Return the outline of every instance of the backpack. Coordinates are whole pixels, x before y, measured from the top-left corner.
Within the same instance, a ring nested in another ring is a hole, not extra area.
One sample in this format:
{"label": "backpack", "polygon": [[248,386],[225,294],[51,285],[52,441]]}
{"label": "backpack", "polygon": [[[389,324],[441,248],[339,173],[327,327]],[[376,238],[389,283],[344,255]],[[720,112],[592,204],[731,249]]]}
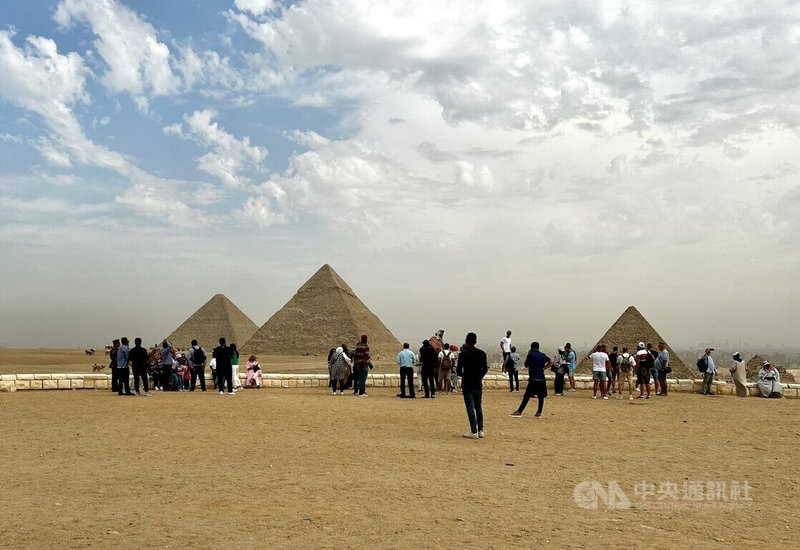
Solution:
{"label": "backpack", "polygon": [[199,366],[204,366],[207,358],[205,353],[202,347],[197,347],[199,348],[194,349],[192,356],[192,364]]}
{"label": "backpack", "polygon": [[706,359],[705,355],[698,359],[696,364],[698,369],[701,373],[705,373],[707,370],[708,364]]}
{"label": "backpack", "polygon": [[453,363],[453,355],[451,351],[447,350],[443,352],[443,355],[440,369],[445,372],[449,372],[453,366],[452,361]]}

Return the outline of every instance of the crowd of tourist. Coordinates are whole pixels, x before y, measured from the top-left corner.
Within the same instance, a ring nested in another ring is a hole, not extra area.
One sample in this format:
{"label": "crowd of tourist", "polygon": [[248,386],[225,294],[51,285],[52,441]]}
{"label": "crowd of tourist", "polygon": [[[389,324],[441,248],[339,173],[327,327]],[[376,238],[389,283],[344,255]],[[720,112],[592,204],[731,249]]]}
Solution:
{"label": "crowd of tourist", "polygon": [[[129,340],[125,337],[113,340],[110,350],[111,390],[121,396],[150,395],[151,388],[155,391],[184,391],[195,392],[198,380],[202,392],[206,392],[206,363],[209,367],[214,390],[219,389],[219,394],[224,394],[226,384],[228,389],[227,393],[232,395],[243,388],[239,376],[239,353],[235,344],[227,345],[224,337],[219,339],[219,345],[213,350],[210,361],[204,348],[198,344],[197,340],[192,340],[190,348],[184,353],[178,352],[168,340],[164,340],[159,347],[143,348],[141,338],[135,338],[133,348],[129,348]],[[263,381],[262,371],[256,355],[251,355],[247,362],[246,386],[260,389]],[[132,370],[135,393],[131,391],[129,382]]]}
{"label": "crowd of tourist", "polygon": [[[243,388],[239,376],[239,352],[236,345],[221,338],[209,357],[195,339],[185,354],[177,351],[167,339],[163,341],[160,348],[143,349],[141,338],[136,338],[132,349],[127,338],[114,339],[110,352],[112,376],[112,390],[123,396],[148,395],[150,386],[157,391],[195,391],[198,379],[201,391],[206,392],[205,368],[208,361],[214,390],[232,395]],[[417,355],[406,342],[395,358],[400,370],[400,391],[398,398],[415,399],[417,392],[424,391],[423,399],[434,399],[437,392],[462,393],[471,429],[464,437],[478,439],[484,437],[482,406],[483,379],[489,370],[486,353],[476,347],[477,335],[469,332],[460,348],[443,341],[444,330],[439,330],[434,337],[423,341]],[[639,341],[633,354],[626,347],[613,346],[610,352],[605,344],[598,344],[589,357],[592,364],[592,398],[607,400],[615,395],[620,400],[627,391],[628,399],[650,399],[651,395],[667,397],[668,393],[667,376],[672,372],[669,353],[664,342],[660,342],[656,350],[652,344]],[[549,368],[554,374],[553,391],[556,396],[563,396],[567,378],[570,392],[576,391],[575,379],[576,355],[569,342],[559,348],[552,358],[543,353],[538,342],[532,342],[523,362],[511,340],[511,330],[499,341],[503,359],[500,372],[508,378],[510,392],[520,392],[519,376],[520,364],[528,369],[528,381],[520,405],[508,416],[521,418],[531,398],[537,399],[536,417],[541,417],[548,390],[545,373]],[[329,387],[332,395],[343,395],[346,390],[366,398],[366,379],[373,368],[367,335],[363,334],[351,353],[346,342],[328,352]],[[783,392],[778,369],[765,360],[758,374],[757,386],[762,397],[779,399]],[[712,348],[707,348],[696,364],[703,377],[701,395],[712,395],[713,381],[717,371]],[[747,397],[746,367],[739,353],[735,353],[730,371],[739,397]],[[251,354],[246,363],[246,386],[260,389],[263,382],[262,370],[256,356]],[[130,390],[130,369],[132,369],[135,393]],[[418,367],[415,393],[414,366]]]}

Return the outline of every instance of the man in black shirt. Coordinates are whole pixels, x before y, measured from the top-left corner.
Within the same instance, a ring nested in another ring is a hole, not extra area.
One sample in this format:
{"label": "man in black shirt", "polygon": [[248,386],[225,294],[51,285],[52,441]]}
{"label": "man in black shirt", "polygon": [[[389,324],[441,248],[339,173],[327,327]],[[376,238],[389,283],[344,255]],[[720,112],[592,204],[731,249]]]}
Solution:
{"label": "man in black shirt", "polygon": [[130,351],[129,356],[129,360],[132,366],[134,381],[135,394],[140,395],[140,378],[143,382],[145,396],[150,396],[149,391],[149,387],[147,371],[148,353],[141,345],[142,339],[138,337],[134,339],[135,345]]}
{"label": "man in black shirt", "polygon": [[458,359],[457,372],[462,380],[462,392],[470,425],[471,431],[462,435],[466,438],[475,439],[484,438],[482,403],[482,381],[488,370],[487,354],[482,350],[475,347],[478,338],[475,333],[470,332],[466,336],[464,345]]}
{"label": "man in black shirt", "polygon": [[228,385],[228,395],[236,394],[233,388],[232,373],[232,364],[231,359],[234,352],[226,344],[226,340],[224,337],[219,339],[219,346],[215,348],[212,353],[212,357],[216,359],[216,368],[220,392],[221,396],[224,392],[226,381]]}
{"label": "man in black shirt", "polygon": [[429,340],[424,340],[420,352],[420,357],[422,381],[425,395],[424,398],[435,398],[435,370],[438,360],[438,353],[434,347],[430,344]]}

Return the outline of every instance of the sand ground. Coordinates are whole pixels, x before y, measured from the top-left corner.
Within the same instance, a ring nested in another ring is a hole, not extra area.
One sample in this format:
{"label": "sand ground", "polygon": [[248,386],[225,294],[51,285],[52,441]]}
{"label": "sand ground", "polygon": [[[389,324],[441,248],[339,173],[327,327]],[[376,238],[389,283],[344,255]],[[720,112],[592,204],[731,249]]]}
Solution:
{"label": "sand ground", "polygon": [[[486,439],[469,441],[460,436],[468,427],[460,395],[441,395],[435,400],[399,400],[393,388],[370,388],[369,397],[331,396],[321,388],[267,389],[222,396],[217,393],[157,393],[150,397],[121,397],[99,390],[0,393],[0,469],[4,485],[0,495],[0,539],[4,548],[502,548],[543,547],[714,548],[771,546],[797,548],[800,531],[795,515],[800,489],[794,467],[800,435],[797,423],[800,400],[769,400],[683,394],[644,401],[593,401],[585,391],[547,399],[543,418],[535,419],[530,408],[521,420],[507,417],[521,396],[501,390],[485,391]],[[589,480],[616,481],[631,503],[631,509],[609,508],[600,501],[598,510],[579,509],[573,495],[577,483]],[[733,485],[748,483],[750,500],[723,501],[718,495],[703,504],[669,496],[658,489],[685,483],[724,483],[726,495]],[[634,486],[646,480],[654,484],[656,494],[643,499]]]}

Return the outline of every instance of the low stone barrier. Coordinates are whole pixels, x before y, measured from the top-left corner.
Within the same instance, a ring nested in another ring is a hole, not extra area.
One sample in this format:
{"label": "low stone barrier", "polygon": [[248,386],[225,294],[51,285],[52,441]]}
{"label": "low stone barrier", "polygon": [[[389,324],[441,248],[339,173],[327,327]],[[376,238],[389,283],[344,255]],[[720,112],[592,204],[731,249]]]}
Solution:
{"label": "low stone barrier", "polygon": [[[33,390],[47,390],[110,389],[111,374],[52,373],[50,374],[12,374],[0,375],[0,392],[6,392]],[[310,387],[327,387],[329,379],[328,374],[297,374],[263,373],[263,386],[279,388]],[[400,374],[388,373],[369,374],[366,385],[373,387],[399,387]],[[668,379],[668,392],[700,392],[702,381],[697,379]],[[496,374],[488,374],[484,379],[484,387],[488,389],[509,388],[507,377]],[[735,384],[722,381],[714,381],[714,391],[719,395],[736,395]],[[783,384],[784,391],[783,395],[787,398],[800,398],[800,384]],[[593,386],[593,378],[579,375],[576,379],[576,388],[583,390],[591,390]],[[756,383],[747,383],[750,396],[759,396],[759,391]],[[522,388],[528,379],[528,375],[519,375]],[[211,376],[207,372],[206,381],[208,385],[212,384]],[[239,377],[244,385],[246,373],[240,373]],[[552,380],[554,376],[548,375],[548,380]]]}

